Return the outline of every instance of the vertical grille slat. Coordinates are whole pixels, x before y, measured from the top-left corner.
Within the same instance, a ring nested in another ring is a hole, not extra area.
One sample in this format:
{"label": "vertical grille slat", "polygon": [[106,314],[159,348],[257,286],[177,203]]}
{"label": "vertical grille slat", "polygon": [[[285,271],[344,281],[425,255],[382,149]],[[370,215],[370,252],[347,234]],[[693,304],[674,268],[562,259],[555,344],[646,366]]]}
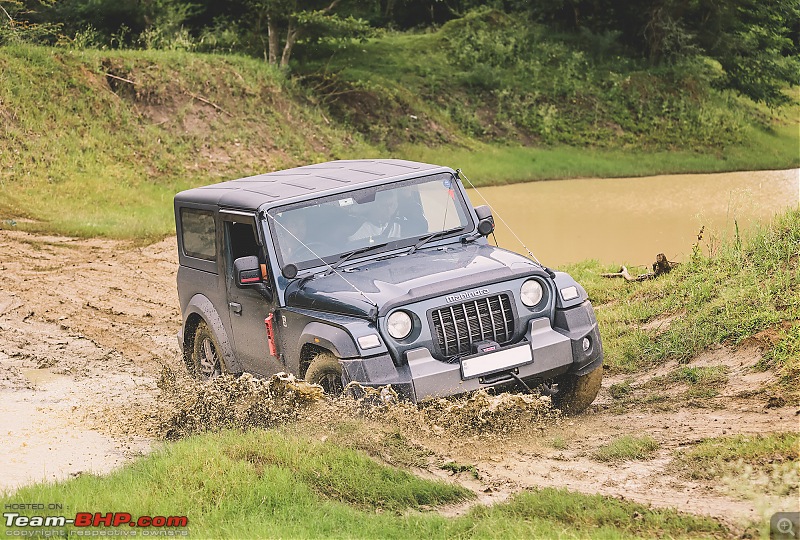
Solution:
{"label": "vertical grille slat", "polygon": [[437,309],[432,311],[432,320],[435,330],[435,336],[438,341],[439,349],[447,356],[473,354],[472,346],[476,341],[491,340],[503,344],[508,342],[512,339],[514,332],[514,319],[511,301],[507,294],[502,294]]}
{"label": "vertical grille slat", "polygon": [[484,341],[484,336],[485,334],[477,299],[474,303],[475,310],[478,323],[480,331],[480,339]]}
{"label": "vertical grille slat", "polygon": [[449,355],[449,351],[443,327],[441,314],[437,309],[432,315],[437,339],[440,346],[444,348],[445,355]]}
{"label": "vertical grille slat", "polygon": [[467,339],[468,343],[473,343],[473,337],[469,317],[466,306],[468,305],[466,303],[461,305],[461,309],[462,308],[467,329]]}
{"label": "vertical grille slat", "polygon": [[491,324],[491,332],[492,336],[496,336],[496,331],[494,314],[493,314],[491,305],[490,300],[489,298],[486,298],[487,310],[488,313],[490,318]]}
{"label": "vertical grille slat", "polygon": [[453,308],[451,305],[450,309],[450,313],[452,320],[455,334],[456,346],[456,350],[461,350],[461,337],[458,326],[458,322]]}

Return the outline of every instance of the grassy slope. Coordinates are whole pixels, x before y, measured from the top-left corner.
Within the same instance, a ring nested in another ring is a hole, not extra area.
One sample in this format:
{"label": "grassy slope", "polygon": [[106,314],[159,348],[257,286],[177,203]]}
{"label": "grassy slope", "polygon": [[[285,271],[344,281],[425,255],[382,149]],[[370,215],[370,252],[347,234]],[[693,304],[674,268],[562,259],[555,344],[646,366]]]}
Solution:
{"label": "grassy slope", "polygon": [[[736,347],[746,339],[762,332],[774,333],[775,346],[767,346],[762,367],[775,369],[781,376],[781,392],[794,403],[800,402],[800,351],[798,347],[800,311],[800,211],[794,210],[776,218],[773,223],[763,225],[743,238],[734,239],[719,246],[713,256],[703,255],[699,245],[694,257],[665,276],[650,281],[634,283],[604,279],[598,275],[603,272],[615,272],[619,268],[604,268],[592,261],[574,265],[567,269],[587,290],[596,308],[608,367],[617,371],[637,372],[668,360],[686,361],[713,344],[725,343]],[[649,322],[673,317],[670,323],[651,329],[641,328]]]}
{"label": "grassy slope", "polygon": [[[798,164],[798,133],[796,124],[776,122],[766,131],[760,122],[738,124],[741,143],[702,147],[702,153],[688,148],[664,148],[644,142],[590,149],[576,137],[576,146],[548,145],[525,128],[497,117],[497,104],[487,108],[478,101],[483,90],[459,90],[446,84],[446,74],[467,77],[445,61],[440,34],[392,36],[339,52],[328,67],[336,74],[328,81],[323,67],[308,66],[313,71],[294,82],[257,60],[239,57],[148,51],[78,51],[24,46],[0,48],[0,225],[72,235],[153,238],[173,231],[171,197],[181,189],[300,164],[338,158],[393,156],[439,162],[464,169],[476,185],[573,176],[611,176],[694,171],[786,167]],[[477,122],[463,116],[468,113],[493,116],[497,131],[465,130],[464,125]],[[514,141],[528,142],[534,146],[518,146]]]}
{"label": "grassy slope", "polygon": [[171,209],[172,196],[181,189],[335,156],[370,152],[343,131],[327,128],[319,113],[300,104],[282,76],[257,61],[244,58],[167,53],[72,51],[34,47],[8,47],[0,49],[0,118],[2,122],[0,165],[0,217],[33,219],[40,222],[26,227],[77,235],[106,235],[118,237],[154,237],[174,231]]}
{"label": "grassy slope", "polygon": [[[711,519],[685,515],[669,510],[654,510],[641,505],[598,496],[578,495],[552,489],[520,493],[507,503],[474,508],[465,516],[449,519],[429,510],[431,506],[458,503],[474,496],[461,487],[416,478],[411,474],[381,465],[360,453],[275,432],[229,432],[198,436],[176,443],[106,477],[85,476],[61,483],[23,488],[0,502],[42,501],[63,503],[70,512],[128,512],[135,516],[188,516],[191,538],[500,538],[586,538],[589,530],[592,538],[707,537],[726,534],[724,527]],[[40,510],[21,514],[41,515]]]}
{"label": "grassy slope", "polygon": [[797,166],[800,161],[797,107],[772,112],[732,95],[711,90],[708,81],[715,67],[706,65],[653,69],[611,54],[592,56],[585,48],[560,42],[541,29],[531,29],[491,12],[450,22],[438,32],[422,34],[389,34],[378,39],[337,49],[329,61],[304,60],[298,67],[304,85],[336,117],[394,155],[450,164],[471,172],[479,184],[581,176],[633,176],[672,172],[704,172]]}

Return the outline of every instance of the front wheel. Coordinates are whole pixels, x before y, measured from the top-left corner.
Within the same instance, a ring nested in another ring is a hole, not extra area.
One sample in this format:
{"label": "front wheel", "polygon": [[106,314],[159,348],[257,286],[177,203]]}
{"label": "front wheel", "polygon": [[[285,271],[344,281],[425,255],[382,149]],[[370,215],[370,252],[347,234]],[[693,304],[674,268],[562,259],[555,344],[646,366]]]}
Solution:
{"label": "front wheel", "polygon": [[320,385],[325,393],[332,396],[338,396],[342,394],[344,390],[344,386],[342,380],[342,367],[337,357],[330,353],[326,352],[317,355],[313,360],[306,371],[304,379],[310,383]]}
{"label": "front wheel", "polygon": [[200,322],[196,329],[191,352],[191,363],[193,370],[193,375],[200,380],[210,380],[228,372],[223,359],[220,348],[211,330],[205,322]]}
{"label": "front wheel", "polygon": [[579,414],[591,405],[599,392],[601,385],[604,367],[600,366],[591,372],[581,376],[569,374],[560,376],[550,383],[545,385],[552,398],[553,404],[567,414]]}

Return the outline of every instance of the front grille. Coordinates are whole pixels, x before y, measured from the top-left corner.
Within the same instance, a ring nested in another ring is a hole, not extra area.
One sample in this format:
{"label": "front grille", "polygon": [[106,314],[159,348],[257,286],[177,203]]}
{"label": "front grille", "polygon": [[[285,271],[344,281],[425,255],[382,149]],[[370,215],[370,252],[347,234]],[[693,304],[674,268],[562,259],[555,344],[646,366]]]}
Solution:
{"label": "front grille", "polygon": [[473,353],[472,344],[479,341],[490,340],[502,344],[509,342],[512,338],[514,333],[514,316],[509,298],[507,294],[500,295],[483,298],[433,310],[432,315],[432,320],[440,350],[448,357],[459,355],[467,355]]}

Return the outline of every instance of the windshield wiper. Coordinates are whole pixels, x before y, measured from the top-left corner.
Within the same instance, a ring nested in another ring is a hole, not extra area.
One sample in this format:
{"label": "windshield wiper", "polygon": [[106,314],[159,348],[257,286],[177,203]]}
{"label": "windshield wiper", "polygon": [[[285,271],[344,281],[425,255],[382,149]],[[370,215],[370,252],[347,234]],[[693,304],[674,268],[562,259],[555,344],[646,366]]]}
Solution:
{"label": "windshield wiper", "polygon": [[349,252],[340,256],[340,259],[328,268],[328,270],[322,275],[325,276],[330,275],[330,273],[333,273],[338,267],[351,258],[356,255],[364,253],[386,246],[388,242],[373,244]]}
{"label": "windshield wiper", "polygon": [[439,231],[428,235],[422,238],[408,251],[407,255],[413,254],[415,251],[431,240],[439,236],[454,232],[463,230],[465,226],[462,226],[453,228]]}

